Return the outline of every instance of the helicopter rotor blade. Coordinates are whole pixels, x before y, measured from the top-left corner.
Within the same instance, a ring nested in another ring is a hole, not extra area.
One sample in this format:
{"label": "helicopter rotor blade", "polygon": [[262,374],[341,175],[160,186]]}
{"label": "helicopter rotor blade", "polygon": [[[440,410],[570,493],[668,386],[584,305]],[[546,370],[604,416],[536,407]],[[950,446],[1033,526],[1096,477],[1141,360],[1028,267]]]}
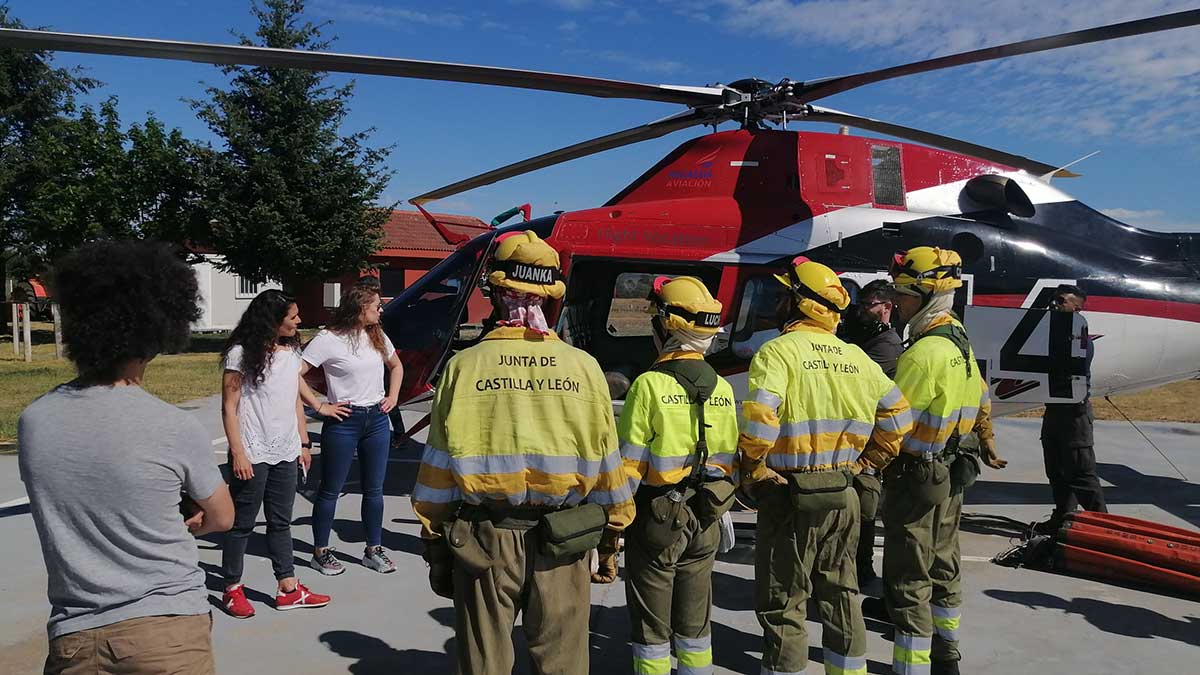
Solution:
{"label": "helicopter rotor blade", "polygon": [[107,36],[18,29],[0,29],[0,47],[128,56],[197,62],[229,66],[235,65],[288,68],[471,83],[578,94],[600,97],[668,102],[693,106],[721,104],[723,90],[719,88],[648,84],[583,76],[507,68],[406,59],[249,46]]}
{"label": "helicopter rotor blade", "polygon": [[[803,121],[835,123],[872,131],[991,161],[1023,170],[1038,176],[1058,172],[1058,167],[1021,156],[947,136],[818,106],[808,105],[809,110],[803,117]],[[1065,177],[1066,173],[1058,176]]]}
{"label": "helicopter rotor blade", "polygon": [[609,150],[660,137],[676,131],[699,125],[711,123],[720,118],[701,110],[689,110],[646,124],[585,141],[495,169],[422,194],[409,200],[410,203],[417,204],[444,198],[543,168]]}
{"label": "helicopter rotor blade", "polygon": [[1200,9],[1197,9],[1022,41],[974,50],[851,75],[809,81],[796,85],[794,99],[799,102],[809,102],[866,85],[900,77],[1014,56],[1192,26],[1200,24]]}

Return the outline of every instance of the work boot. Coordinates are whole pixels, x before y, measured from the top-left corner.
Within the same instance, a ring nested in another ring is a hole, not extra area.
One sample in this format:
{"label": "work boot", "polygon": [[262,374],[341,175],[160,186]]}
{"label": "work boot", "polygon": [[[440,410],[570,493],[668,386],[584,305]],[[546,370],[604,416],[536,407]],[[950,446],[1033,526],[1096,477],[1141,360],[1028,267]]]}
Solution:
{"label": "work boot", "polygon": [[1056,535],[1062,524],[1062,519],[1057,516],[1052,516],[1044,521],[1036,522],[1031,525],[1032,532],[1036,535]]}
{"label": "work boot", "polygon": [[862,604],[862,614],[864,618],[868,618],[890,624],[892,620],[887,610],[883,599],[869,596],[863,599]]}
{"label": "work boot", "polygon": [[959,675],[959,661],[932,661],[930,671],[930,675]]}

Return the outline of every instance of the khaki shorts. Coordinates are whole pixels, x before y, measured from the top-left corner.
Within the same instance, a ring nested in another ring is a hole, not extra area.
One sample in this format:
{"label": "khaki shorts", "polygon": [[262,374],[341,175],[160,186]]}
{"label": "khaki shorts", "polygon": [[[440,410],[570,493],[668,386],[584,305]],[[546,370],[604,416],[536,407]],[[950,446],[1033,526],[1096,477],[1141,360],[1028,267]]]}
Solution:
{"label": "khaki shorts", "polygon": [[51,640],[44,675],[213,675],[214,669],[211,640],[211,614],[189,616],[153,616],[130,619],[106,626],[67,634]]}

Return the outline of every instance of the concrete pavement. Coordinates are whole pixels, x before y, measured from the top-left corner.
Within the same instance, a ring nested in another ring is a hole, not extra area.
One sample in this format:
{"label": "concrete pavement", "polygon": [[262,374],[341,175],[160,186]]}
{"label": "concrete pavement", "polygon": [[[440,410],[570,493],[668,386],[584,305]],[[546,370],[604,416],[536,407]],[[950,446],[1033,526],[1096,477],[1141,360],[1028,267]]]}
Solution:
{"label": "concrete pavement", "polygon": [[[1200,603],[1048,573],[999,567],[986,560],[1009,547],[1017,535],[1009,519],[1027,523],[1049,513],[1050,492],[1042,472],[1037,420],[999,420],[996,431],[1010,468],[1001,472],[987,470],[968,495],[962,544],[966,593],[962,629],[965,673],[1062,672],[1162,673],[1195,671],[1200,635]],[[400,571],[383,577],[356,564],[363,542],[357,493],[345,495],[339,505],[335,543],[349,570],[337,578],[323,578],[306,567],[311,552],[310,501],[297,498],[294,535],[300,576],[315,591],[331,594],[334,602],[325,609],[280,613],[268,606],[274,585],[261,522],[251,542],[246,568],[247,593],[259,614],[241,622],[215,611],[214,634],[219,673],[412,673],[451,672],[452,608],[428,590],[417,525],[407,497],[416,474],[419,444],[393,452],[386,490],[384,546],[391,551]],[[1115,512],[1193,528],[1200,527],[1200,482],[1200,425],[1142,424],[1142,428],[1189,480],[1185,479],[1126,423],[1096,423],[1097,453],[1110,507]],[[0,580],[0,671],[16,673],[39,672],[45,653],[45,571],[27,506],[0,508],[0,541],[4,542],[5,571]],[[758,673],[762,634],[753,614],[751,549],[745,543],[720,559],[715,570],[714,657],[720,673]],[[629,672],[630,660],[623,585],[592,586],[592,673]],[[212,431],[215,464],[224,459],[216,397],[184,405]],[[888,673],[891,658],[886,626],[870,622],[869,672]],[[24,497],[14,457],[0,457],[0,505]],[[208,572],[215,605],[219,595],[219,538],[199,542],[202,565]],[[810,620],[811,672],[819,672],[820,626]],[[738,513],[741,528],[752,528],[752,513]],[[312,476],[301,494],[310,497],[317,480]],[[520,661],[516,672],[529,672]]]}

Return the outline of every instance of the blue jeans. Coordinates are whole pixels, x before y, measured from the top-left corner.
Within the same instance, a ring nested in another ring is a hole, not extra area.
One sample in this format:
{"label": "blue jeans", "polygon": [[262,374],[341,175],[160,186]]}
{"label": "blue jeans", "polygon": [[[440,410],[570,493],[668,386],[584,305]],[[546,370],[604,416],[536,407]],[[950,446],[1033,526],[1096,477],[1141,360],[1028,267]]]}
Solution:
{"label": "blue jeans", "polygon": [[368,407],[354,406],[351,415],[341,421],[327,419],[323,424],[321,438],[321,482],[313,509],[314,546],[321,549],[328,546],[338,498],[346,481],[351,464],[357,450],[362,494],[361,517],[368,547],[380,545],[382,536],[383,501],[382,490],[387,469],[390,446],[390,434],[388,418],[376,405]]}

